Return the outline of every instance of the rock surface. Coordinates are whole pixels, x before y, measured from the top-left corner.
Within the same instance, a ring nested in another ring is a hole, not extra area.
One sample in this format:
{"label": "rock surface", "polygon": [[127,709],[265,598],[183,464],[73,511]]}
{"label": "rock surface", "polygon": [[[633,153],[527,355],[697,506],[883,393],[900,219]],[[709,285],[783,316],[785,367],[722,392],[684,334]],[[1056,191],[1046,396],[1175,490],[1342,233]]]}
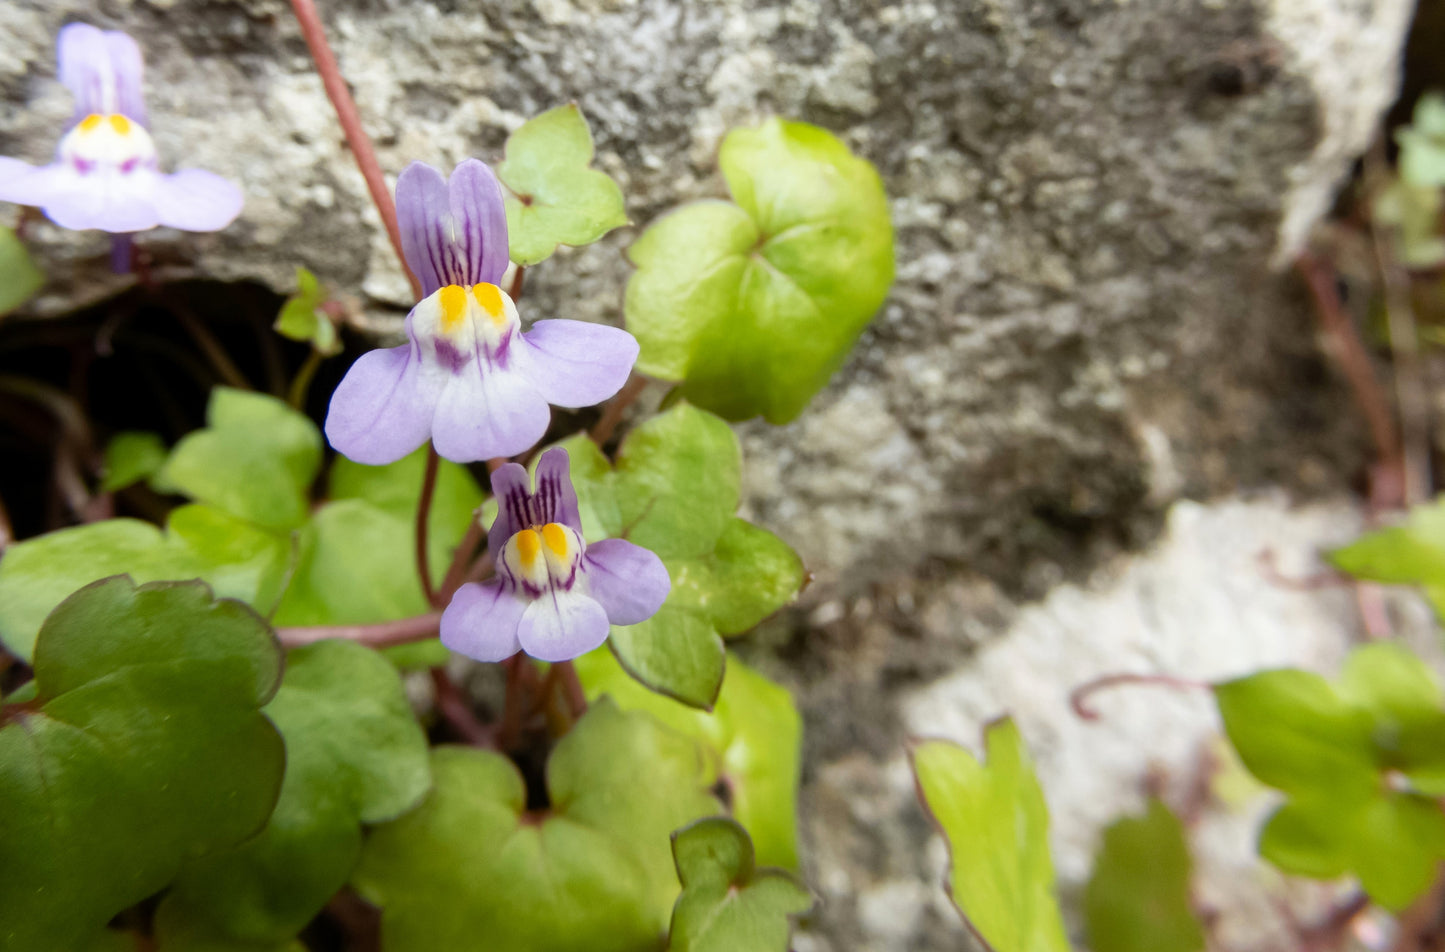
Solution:
{"label": "rock surface", "polygon": [[[802,551],[817,579],[800,611],[768,626],[752,648],[761,664],[799,687],[809,729],[805,807],[815,883],[827,902],[799,952],[958,949],[963,934],[936,885],[943,854],[916,808],[900,745],[906,732],[949,732],[973,743],[980,719],[1014,707],[1036,749],[1058,818],[1060,867],[1077,884],[1099,822],[1132,804],[1150,761],[1183,762],[1210,725],[1198,702],[1165,699],[1176,735],[1107,734],[1156,697],[1110,700],[1103,726],[1063,726],[1059,692],[1127,659],[1200,677],[1274,660],[1327,664],[1349,637],[1346,600],[1261,589],[1249,553],[1268,543],[1302,552],[1347,538],[1356,517],[1343,505],[1293,512],[1281,501],[1227,504],[1217,514],[1177,508],[1164,547],[1094,596],[1066,586],[1157,537],[1171,501],[1272,484],[1306,497],[1338,492],[1363,464],[1363,442],[1344,391],[1318,351],[1303,291],[1278,265],[1296,250],[1391,100],[1411,0],[783,0],[496,0],[340,0],[323,4],[333,44],[388,173],[419,157],[442,167],[470,154],[497,159],[507,133],[530,115],[572,98],[592,121],[600,165],[616,177],[640,226],[680,201],[721,194],[714,153],[725,129],[775,112],[828,126],[879,167],[893,201],[900,275],[893,295],[845,369],[802,419],[781,429],[745,423],[749,512]],[[53,34],[75,17],[133,32],[147,51],[154,138],[169,164],[209,168],[243,182],[249,205],[232,230],[198,238],[161,232],[145,238],[163,273],[257,279],[286,291],[297,263],[366,298],[373,314],[401,314],[407,289],[283,0],[4,0],[0,19],[0,153],[44,161],[72,107],[53,77]],[[529,272],[524,314],[620,321],[629,229]],[[52,315],[114,288],[100,236],[66,234],[42,223],[31,228],[32,248],[54,280],[33,311]],[[1037,610],[1017,607],[1057,589]]]}

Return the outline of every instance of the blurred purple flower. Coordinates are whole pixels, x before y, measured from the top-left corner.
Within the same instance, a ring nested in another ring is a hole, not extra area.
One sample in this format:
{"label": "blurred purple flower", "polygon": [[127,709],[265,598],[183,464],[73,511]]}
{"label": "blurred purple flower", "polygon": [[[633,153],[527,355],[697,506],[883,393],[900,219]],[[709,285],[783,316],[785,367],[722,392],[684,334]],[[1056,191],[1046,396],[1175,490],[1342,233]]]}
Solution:
{"label": "blurred purple flower", "polygon": [[57,41],[58,76],[76,98],[76,112],[58,146],[56,162],[37,168],[14,158],[0,157],[0,200],[40,207],[53,222],[70,230],[99,229],[114,233],[130,233],[163,225],[189,231],[214,231],[226,227],[239,213],[244,200],[238,186],[212,173],[190,169],[170,175],[160,173],[154,144],[147,128],[141,85],[143,62],[137,43],[124,33],[102,31],[88,24],[74,23],[62,28]]}
{"label": "blurred purple flower", "polygon": [[440,637],[449,648],[480,661],[500,661],[521,650],[536,658],[552,662],[569,660],[596,648],[606,640],[611,625],[634,625],[652,616],[666,600],[671,582],[662,562],[653,552],[619,538],[588,544],[583,539],[576,493],[570,480],[568,454],[558,446],[544,453],[537,467],[535,493],[523,466],[508,462],[493,473],[490,481],[500,511],[488,534],[488,549],[495,554],[496,576],[485,582],[462,585],[441,618]]}
{"label": "blurred purple flower", "polygon": [[626,381],[639,350],[636,340],[625,331],[604,325],[568,320],[542,320],[523,334],[514,301],[497,286],[508,265],[508,236],[501,188],[488,165],[470,158],[457,166],[449,181],[433,167],[415,161],[397,178],[396,197],[403,252],[427,295],[406,317],[407,345],[367,353],[353,365],[333,395],[324,431],[333,447],[356,462],[381,465],[400,459],[432,438],[437,452],[451,461],[464,462],[520,454],[542,439],[550,420],[549,404],[572,408],[594,405],[615,394]]}

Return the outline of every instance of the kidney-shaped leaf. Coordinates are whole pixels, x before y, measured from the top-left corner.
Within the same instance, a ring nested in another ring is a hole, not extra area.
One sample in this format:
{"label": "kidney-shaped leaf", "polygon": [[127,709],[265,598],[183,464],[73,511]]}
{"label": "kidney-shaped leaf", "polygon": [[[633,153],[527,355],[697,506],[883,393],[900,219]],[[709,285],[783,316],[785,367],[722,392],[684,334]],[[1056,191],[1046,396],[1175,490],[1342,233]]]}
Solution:
{"label": "kidney-shaped leaf", "polygon": [[1121,818],[1104,831],[1102,845],[1084,895],[1084,911],[1090,948],[1110,952],[1201,952],[1205,947],[1204,931],[1190,904],[1191,859],[1181,822],[1160,800],[1151,800],[1145,816]]}
{"label": "kidney-shaped leaf", "polygon": [[1067,952],[1069,947],[1062,926],[1047,835],[1048,810],[1023,742],[1011,719],[990,724],[985,735],[987,765],[960,746],[944,741],[923,741],[912,749],[912,760],[923,802],[948,842],[951,868],[950,893],[966,922],[997,952]]}
{"label": "kidney-shaped leaf", "polygon": [[828,132],[808,124],[772,119],[757,128],[732,130],[724,140],[719,162],[735,204],[717,201],[689,204],[657,220],[628,251],[638,269],[628,284],[625,303],[627,326],[641,344],[638,370],[665,379],[682,381],[682,396],[731,420],[760,415],[777,424],[795,418],[841,363],[886,296],[894,275],[893,236],[884,189],[875,169]]}
{"label": "kidney-shaped leaf", "polygon": [[263,825],[276,801],[285,759],[281,737],[259,710],[272,696],[280,677],[281,654],[272,632],[248,607],[230,600],[217,601],[201,583],[159,583],[137,587],[126,577],[98,581],[63,602],[48,618],[36,645],[37,700],[21,710],[8,709],[0,735],[0,947],[17,950],[74,948],[96,934],[114,914],[164,888],[184,862],[246,839]]}

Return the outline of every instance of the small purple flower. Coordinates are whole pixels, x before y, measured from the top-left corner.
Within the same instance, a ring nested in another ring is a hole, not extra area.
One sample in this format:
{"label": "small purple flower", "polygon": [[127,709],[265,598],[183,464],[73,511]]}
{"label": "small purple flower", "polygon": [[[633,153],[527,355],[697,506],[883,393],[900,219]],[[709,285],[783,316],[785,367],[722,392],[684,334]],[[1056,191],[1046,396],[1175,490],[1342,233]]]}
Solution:
{"label": "small purple flower", "polygon": [[440,625],[440,638],[449,648],[480,661],[501,661],[521,650],[536,658],[552,662],[569,660],[593,650],[606,640],[611,625],[634,625],[652,616],[666,600],[671,582],[662,561],[652,552],[619,538],[588,544],[583,539],[576,493],[570,480],[568,454],[559,447],[546,451],[537,465],[535,494],[523,466],[508,462],[493,473],[490,481],[500,511],[488,534],[488,549],[495,554],[496,576],[485,582],[462,585],[443,614]]}
{"label": "small purple flower", "polygon": [[508,236],[501,188],[488,165],[470,158],[457,166],[449,181],[432,167],[415,161],[399,175],[395,194],[403,249],[408,265],[419,277],[426,297],[413,308],[406,320],[407,345],[367,353],[356,362],[333,394],[324,430],[330,442],[340,452],[358,463],[386,464],[406,456],[431,438],[439,455],[458,463],[512,456],[529,449],[543,437],[550,421],[549,404],[573,408],[598,404],[621,389],[638,354],[638,343],[629,333],[609,326],[570,320],[542,320],[523,334],[514,302],[498,285],[508,264]]}
{"label": "small purple flower", "polygon": [[156,149],[148,130],[141,86],[143,60],[135,40],[123,33],[102,31],[88,24],[74,23],[62,28],[58,38],[58,76],[76,98],[76,112],[58,147],[56,162],[37,168],[14,158],[0,157],[0,200],[40,207],[54,223],[73,230],[98,229],[117,234],[146,230],[161,225],[196,232],[224,229],[239,214],[244,198],[236,185],[208,171],[186,170],[170,175],[160,173]]}

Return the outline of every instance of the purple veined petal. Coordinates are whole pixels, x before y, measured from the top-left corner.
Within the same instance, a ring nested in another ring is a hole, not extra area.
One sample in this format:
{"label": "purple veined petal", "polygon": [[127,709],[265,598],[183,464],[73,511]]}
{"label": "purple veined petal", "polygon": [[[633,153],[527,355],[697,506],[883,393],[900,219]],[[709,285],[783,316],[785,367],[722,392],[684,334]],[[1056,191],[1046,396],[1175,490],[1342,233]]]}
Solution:
{"label": "purple veined petal", "polygon": [[649,550],[622,539],[607,539],[587,546],[583,563],[591,597],[602,605],[611,623],[618,625],[631,625],[646,620],[659,610],[670,592],[671,580],[660,558]]}
{"label": "purple veined petal", "polygon": [[510,592],[499,578],[482,583],[469,583],[460,587],[443,613],[440,623],[440,638],[444,645],[452,650],[481,662],[497,662],[516,654],[521,647],[518,637],[519,624],[527,607],[527,601]]}
{"label": "purple veined petal", "polygon": [[106,32],[86,23],[72,23],[62,29],[57,39],[58,78],[72,93],[76,101],[75,122],[88,115],[121,113],[145,126],[146,118],[141,89],[143,66],[140,50],[132,38],[120,32]]}
{"label": "purple veined petal", "polygon": [[580,321],[555,319],[538,321],[522,337],[526,357],[520,364],[532,383],[548,402],[561,407],[574,408],[595,405],[613,396],[625,384],[639,352],[638,342],[630,333],[611,326]]}
{"label": "purple veined petal", "polygon": [[600,603],[576,589],[570,590],[552,589],[533,600],[523,613],[518,629],[518,636],[522,649],[532,657],[551,662],[571,660],[596,648],[605,641],[611,629],[606,612]]}
{"label": "purple veined petal", "polygon": [[58,165],[37,167],[20,160],[8,157],[0,157],[0,201],[38,207],[50,193],[50,189],[54,187]]}
{"label": "purple veined petal", "polygon": [[532,447],[544,436],[550,421],[550,408],[527,379],[514,371],[494,365],[484,371],[479,358],[468,361],[456,371],[443,371],[448,378],[437,407],[432,426],[432,439],[439,455],[454,462],[462,463],[516,455]]}
{"label": "purple veined petal", "polygon": [[370,351],[353,364],[333,394],[324,427],[328,441],[339,452],[356,462],[374,465],[387,464],[403,458],[426,442],[443,384],[444,372],[424,367],[412,343],[400,347]]}
{"label": "purple veined petal", "polygon": [[158,176],[153,199],[160,224],[185,231],[196,232],[218,231],[226,227],[239,215],[244,200],[240,188],[225,178],[203,170],[184,170],[174,174]]}
{"label": "purple veined petal", "polygon": [[523,465],[509,462],[501,466],[491,474],[491,486],[494,498],[498,505],[498,514],[488,532],[488,550],[495,556],[501,552],[504,545],[515,533],[528,526],[531,522],[529,502],[531,482]]}
{"label": "purple veined petal", "polygon": [[51,220],[62,227],[73,230],[97,229],[116,234],[148,230],[160,224],[154,197],[159,174],[149,169],[138,169],[128,173],[104,166],[84,176],[63,162],[44,168],[47,176],[31,175],[29,183],[46,193],[40,207]]}
{"label": "purple veined petal", "polygon": [[421,282],[424,298],[451,282],[451,267],[447,222],[450,212],[450,201],[446,180],[438,170],[424,163],[413,161],[398,177],[395,193],[401,242],[406,263]]}
{"label": "purple veined petal", "polygon": [[566,450],[560,447],[553,447],[542,454],[535,472],[536,491],[533,509],[539,523],[559,523],[573,529],[580,536],[582,532],[577,494],[570,478],[570,459]]}
{"label": "purple veined petal", "polygon": [[477,159],[466,159],[457,166],[448,183],[450,210],[455,227],[453,238],[457,252],[456,259],[463,270],[464,280],[455,282],[467,286],[483,283],[498,284],[505,273],[509,260],[508,234],[504,202],[500,184],[489,166]]}

